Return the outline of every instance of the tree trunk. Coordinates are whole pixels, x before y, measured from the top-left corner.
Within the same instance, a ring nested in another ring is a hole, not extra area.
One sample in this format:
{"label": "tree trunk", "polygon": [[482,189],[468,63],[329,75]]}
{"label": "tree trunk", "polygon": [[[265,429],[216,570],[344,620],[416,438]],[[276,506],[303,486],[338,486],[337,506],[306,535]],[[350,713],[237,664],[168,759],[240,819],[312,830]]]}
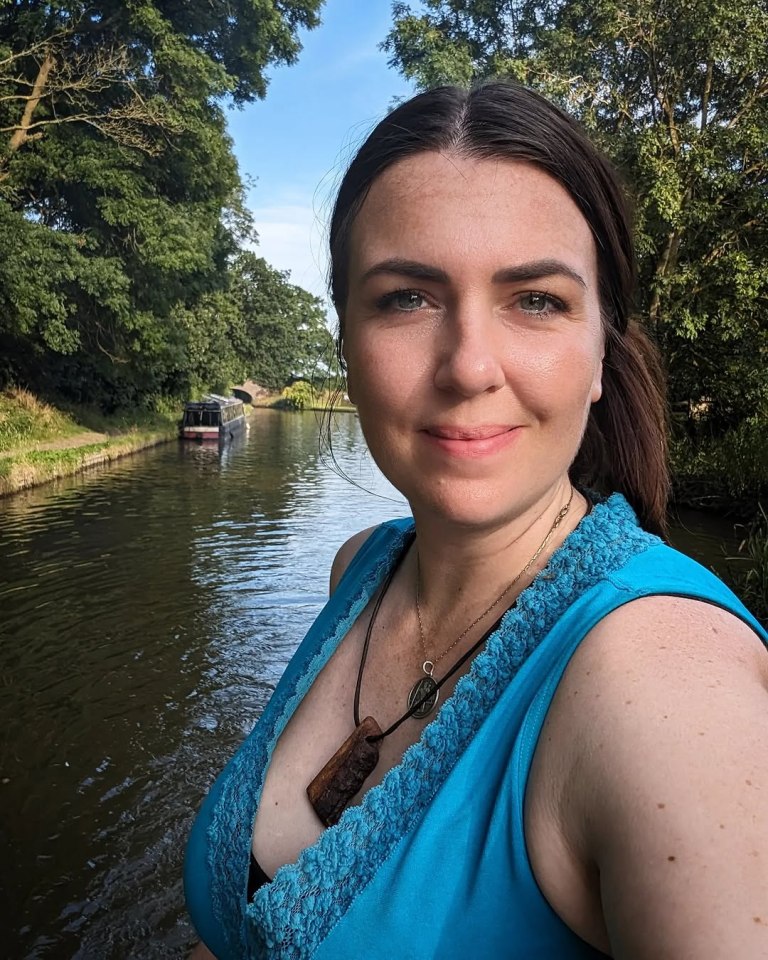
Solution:
{"label": "tree trunk", "polygon": [[[669,232],[665,246],[654,273],[654,281],[661,281],[675,270],[679,245],[682,233],[678,227]],[[658,329],[661,298],[658,285],[654,291],[649,309],[649,322],[654,335],[658,338]]]}

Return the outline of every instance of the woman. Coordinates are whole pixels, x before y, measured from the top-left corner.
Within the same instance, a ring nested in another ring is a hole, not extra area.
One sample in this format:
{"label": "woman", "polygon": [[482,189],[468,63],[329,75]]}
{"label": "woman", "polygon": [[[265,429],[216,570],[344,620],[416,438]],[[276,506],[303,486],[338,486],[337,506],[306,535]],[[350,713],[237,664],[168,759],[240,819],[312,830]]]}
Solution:
{"label": "woman", "polygon": [[331,226],[332,292],[340,320],[340,351],[368,445],[381,470],[408,499],[414,518],[359,533],[340,549],[331,572],[331,599],[295,655],[258,726],[215,784],[192,831],[185,869],[189,909],[204,943],[197,956],[294,958],[519,957],[711,958],[768,956],[767,635],[734,596],[712,575],[662,543],[667,489],[662,395],[652,349],[630,317],[635,266],[628,219],[614,173],[569,119],[537,95],[516,86],[494,82],[468,92],[448,87],[417,96],[384,119],[361,148],[342,182]]}

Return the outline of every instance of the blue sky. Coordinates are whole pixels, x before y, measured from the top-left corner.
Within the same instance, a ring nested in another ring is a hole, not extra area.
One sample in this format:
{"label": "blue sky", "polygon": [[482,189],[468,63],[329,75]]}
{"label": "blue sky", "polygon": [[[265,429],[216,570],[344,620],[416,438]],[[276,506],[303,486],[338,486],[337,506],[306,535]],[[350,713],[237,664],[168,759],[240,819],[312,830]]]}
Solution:
{"label": "blue sky", "polygon": [[267,99],[228,113],[229,127],[242,174],[256,179],[248,194],[248,204],[255,217],[261,255],[275,267],[291,271],[291,280],[318,295],[325,296],[325,229],[334,189],[351,154],[369,129],[386,113],[394,98],[408,95],[412,88],[386,62],[387,56],[378,49],[391,25],[391,0],[326,0],[321,13],[323,23],[313,31],[302,32],[303,49],[296,64],[271,70]]}

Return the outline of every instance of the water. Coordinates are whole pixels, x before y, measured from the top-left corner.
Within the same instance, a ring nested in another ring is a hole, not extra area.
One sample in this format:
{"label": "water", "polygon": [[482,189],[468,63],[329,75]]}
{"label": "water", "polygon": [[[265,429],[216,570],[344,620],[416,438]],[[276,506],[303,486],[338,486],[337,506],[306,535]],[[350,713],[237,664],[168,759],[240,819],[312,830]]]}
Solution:
{"label": "water", "polygon": [[355,417],[341,416],[336,456],[348,474],[397,503],[367,494],[339,478],[319,461],[315,416],[260,411],[252,418],[249,436],[223,450],[170,443],[107,468],[0,502],[0,838],[3,850],[0,895],[5,915],[3,956],[15,958],[169,958],[184,955],[193,937],[182,907],[180,864],[189,823],[207,787],[256,720],[291,654],[325,600],[331,560],[340,543],[359,528],[408,511],[400,498],[375,472],[366,456]]}
{"label": "water", "polygon": [[[194,937],[183,908],[180,873],[185,837],[201,797],[260,713],[293,651],[325,600],[331,559],[341,542],[361,528],[409,511],[370,462],[355,417],[340,416],[335,453],[345,472],[373,492],[365,492],[337,476],[319,459],[315,415],[256,411],[248,435],[223,449],[169,443],[109,467],[0,501],[0,889],[3,910],[4,955],[13,959],[127,960],[184,957]],[[677,542],[712,561],[721,556],[720,535],[731,531],[687,514]]]}

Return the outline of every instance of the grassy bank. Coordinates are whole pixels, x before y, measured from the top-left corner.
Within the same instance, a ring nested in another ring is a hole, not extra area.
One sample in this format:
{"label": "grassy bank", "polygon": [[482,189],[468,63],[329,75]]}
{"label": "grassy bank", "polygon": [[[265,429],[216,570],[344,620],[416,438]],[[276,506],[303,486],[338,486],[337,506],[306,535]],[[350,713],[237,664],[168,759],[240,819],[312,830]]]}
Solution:
{"label": "grassy bank", "polygon": [[310,411],[325,412],[333,398],[333,408],[335,412],[342,412],[353,413],[357,411],[355,405],[344,399],[335,399],[331,391],[316,389],[304,381],[300,381],[285,388],[279,393],[266,394],[254,399],[254,406],[295,411]]}
{"label": "grassy bank", "polygon": [[0,497],[102,464],[173,438],[177,435],[176,412],[170,411],[165,414],[130,414],[125,412],[108,417],[98,411],[75,408],[65,411],[45,403],[26,390],[11,389],[0,393]]}
{"label": "grassy bank", "polygon": [[746,422],[721,437],[701,439],[695,442],[686,437],[674,439],[670,447],[674,502],[681,506],[713,511],[739,522],[750,523],[758,516],[760,502],[768,503],[768,427],[761,419]]}
{"label": "grassy bank", "polygon": [[737,525],[736,530],[742,538],[736,553],[727,557],[726,581],[761,622],[768,627],[768,515],[762,505],[756,517],[747,525]]}
{"label": "grassy bank", "polygon": [[[0,497],[53,480],[68,476],[177,437],[180,410],[174,407],[160,413],[142,413],[135,411],[123,411],[109,416],[91,408],[71,406],[64,408],[46,403],[27,390],[12,387],[0,393]],[[254,406],[321,411],[327,408],[330,394],[305,388],[309,385],[297,384],[285,391],[255,398]],[[355,407],[347,402],[334,405],[338,411],[354,412]]]}

